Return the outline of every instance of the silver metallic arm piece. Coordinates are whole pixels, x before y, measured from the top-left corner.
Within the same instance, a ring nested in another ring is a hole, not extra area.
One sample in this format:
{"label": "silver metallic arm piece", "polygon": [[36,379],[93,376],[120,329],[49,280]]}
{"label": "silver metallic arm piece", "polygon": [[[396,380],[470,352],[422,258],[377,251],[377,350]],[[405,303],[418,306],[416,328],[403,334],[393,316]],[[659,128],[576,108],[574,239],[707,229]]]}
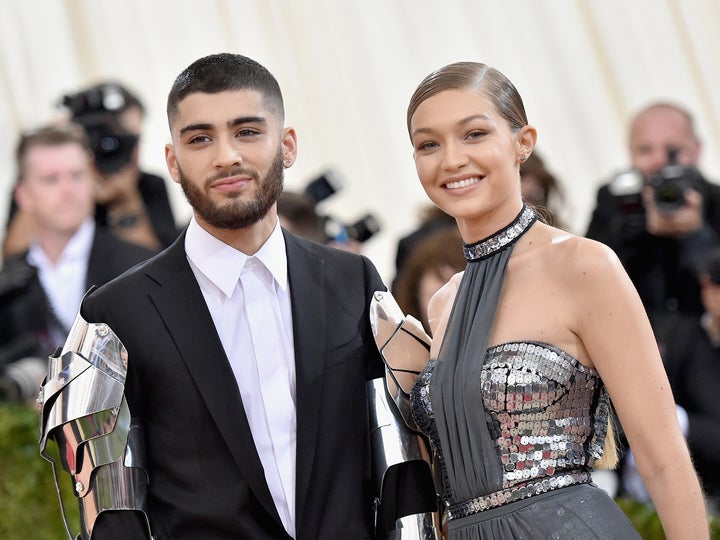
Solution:
{"label": "silver metallic arm piece", "polygon": [[390,293],[378,290],[374,295],[370,308],[371,325],[376,342],[386,367],[386,376],[368,382],[370,425],[370,441],[376,492],[375,511],[376,536],[385,540],[437,540],[441,537],[437,499],[428,447],[412,418],[409,395],[419,372],[429,359],[430,340],[417,319],[404,315]]}
{"label": "silver metallic arm piece", "polygon": [[[78,313],[61,353],[49,357],[47,376],[40,390],[38,401],[41,410],[40,455],[51,463],[66,530],[69,538],[74,538],[64,509],[59,477],[60,467],[71,475],[80,510],[80,532],[77,539],[90,540],[98,516],[105,511],[127,510],[141,512],[147,527],[147,537],[152,539],[146,508],[147,478],[142,429],[132,424],[130,411],[124,396],[128,357],[125,347],[106,323],[87,323]],[[48,445],[51,440],[58,446],[53,453]]]}

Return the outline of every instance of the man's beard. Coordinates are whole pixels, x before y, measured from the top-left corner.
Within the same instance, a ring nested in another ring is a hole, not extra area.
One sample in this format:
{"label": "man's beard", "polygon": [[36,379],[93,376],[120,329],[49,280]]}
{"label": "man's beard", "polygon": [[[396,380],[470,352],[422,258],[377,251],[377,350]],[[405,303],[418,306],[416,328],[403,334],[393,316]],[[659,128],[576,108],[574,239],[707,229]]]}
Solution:
{"label": "man's beard", "polygon": [[250,201],[242,201],[240,192],[228,193],[229,201],[222,205],[217,205],[207,196],[205,191],[194,184],[186,177],[178,163],[178,170],[181,186],[188,202],[199,216],[211,226],[222,229],[240,229],[248,227],[260,221],[267,213],[278,198],[283,188],[283,158],[281,149],[279,149],[269,171],[260,183],[258,171],[241,167],[236,167],[210,178],[205,181],[205,189],[209,189],[212,183],[223,178],[238,175],[244,175],[251,176],[257,185],[257,193],[255,199]]}

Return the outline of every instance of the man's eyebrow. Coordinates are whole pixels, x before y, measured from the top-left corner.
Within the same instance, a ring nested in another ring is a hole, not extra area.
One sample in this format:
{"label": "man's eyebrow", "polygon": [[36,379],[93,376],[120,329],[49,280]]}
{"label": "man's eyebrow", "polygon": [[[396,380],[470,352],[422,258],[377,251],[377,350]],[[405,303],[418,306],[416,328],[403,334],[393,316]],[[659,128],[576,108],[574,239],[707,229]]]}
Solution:
{"label": "man's eyebrow", "polygon": [[213,127],[213,125],[209,123],[198,123],[194,124],[190,124],[180,129],[179,134],[182,135],[188,132],[192,131],[211,130]]}
{"label": "man's eyebrow", "polygon": [[[227,122],[227,127],[237,127],[235,126],[251,123],[257,123],[267,125],[268,122],[266,118],[262,116],[243,116],[241,117],[237,117],[232,119]],[[190,124],[180,129],[179,134],[182,135],[188,132],[195,131],[208,131],[214,129],[214,125],[210,123],[196,123],[194,124]]]}
{"label": "man's eyebrow", "polygon": [[258,123],[262,124],[267,125],[267,119],[263,116],[245,116],[235,118],[227,122],[228,127],[233,127],[244,124],[251,123]]}

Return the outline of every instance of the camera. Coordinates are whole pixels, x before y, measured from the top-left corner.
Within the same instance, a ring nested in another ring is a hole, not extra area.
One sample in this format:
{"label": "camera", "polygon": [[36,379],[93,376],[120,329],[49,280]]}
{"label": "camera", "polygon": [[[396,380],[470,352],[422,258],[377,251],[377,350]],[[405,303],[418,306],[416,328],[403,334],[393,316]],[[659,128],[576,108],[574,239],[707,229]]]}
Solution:
{"label": "camera", "polygon": [[685,192],[689,189],[693,188],[697,189],[699,185],[699,179],[698,172],[693,168],[682,165],[677,162],[678,149],[668,149],[668,163],[649,179],[649,183],[654,189],[654,195],[655,203],[659,211],[666,213],[671,213],[676,211],[685,205]]}
{"label": "camera", "polygon": [[49,347],[40,333],[33,330],[33,321],[37,319],[38,310],[42,311],[40,304],[42,298],[28,297],[24,303],[21,299],[31,280],[35,279],[35,269],[23,261],[10,261],[0,273],[0,303],[2,318],[7,322],[0,327],[0,402],[26,402],[32,400],[37,394],[39,383],[45,375],[47,361],[42,352]]}
{"label": "camera", "polygon": [[120,170],[130,162],[139,139],[137,135],[127,133],[119,123],[118,116],[128,105],[124,89],[117,84],[105,83],[80,92],[63,96],[61,103],[70,113],[73,120],[83,126],[88,136],[95,158],[95,165],[102,174],[114,173]]}
{"label": "camera", "polygon": [[[342,243],[346,243],[351,240],[362,243],[368,240],[381,230],[380,224],[373,214],[368,213],[354,223],[346,224],[330,216],[322,216],[327,241],[334,241]],[[306,185],[303,193],[316,205],[330,197],[342,188],[342,181],[338,173],[333,170],[327,170]]]}

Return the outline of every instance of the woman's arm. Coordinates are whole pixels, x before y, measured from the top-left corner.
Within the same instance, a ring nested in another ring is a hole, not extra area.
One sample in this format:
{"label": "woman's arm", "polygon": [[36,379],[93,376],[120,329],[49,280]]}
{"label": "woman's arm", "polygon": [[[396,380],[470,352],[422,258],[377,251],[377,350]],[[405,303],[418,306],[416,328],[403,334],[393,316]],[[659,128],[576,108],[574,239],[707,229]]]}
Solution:
{"label": "woman's arm", "polygon": [[615,254],[604,245],[587,240],[578,244],[577,260],[580,267],[570,281],[576,298],[577,333],[607,388],[631,447],[640,473],[656,507],[668,539],[708,539],[708,525],[702,492],[677,420],[674,401],[652,330],[639,296]]}

